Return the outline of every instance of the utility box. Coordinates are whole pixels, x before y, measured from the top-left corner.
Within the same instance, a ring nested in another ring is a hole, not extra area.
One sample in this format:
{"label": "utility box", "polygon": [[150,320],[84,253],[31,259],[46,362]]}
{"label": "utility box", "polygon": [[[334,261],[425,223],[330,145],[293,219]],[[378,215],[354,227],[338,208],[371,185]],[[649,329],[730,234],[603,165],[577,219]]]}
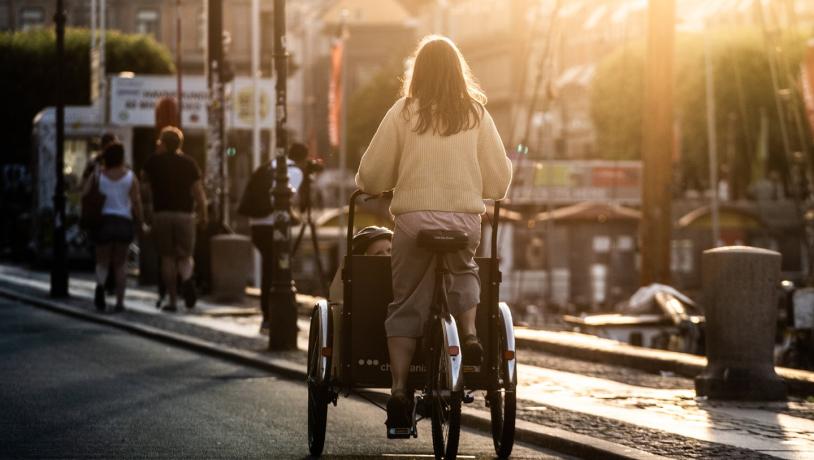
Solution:
{"label": "utility box", "polygon": [[222,234],[214,236],[210,239],[212,288],[211,294],[215,300],[239,302],[243,300],[248,279],[251,273],[253,261],[252,245],[249,237],[238,234]]}

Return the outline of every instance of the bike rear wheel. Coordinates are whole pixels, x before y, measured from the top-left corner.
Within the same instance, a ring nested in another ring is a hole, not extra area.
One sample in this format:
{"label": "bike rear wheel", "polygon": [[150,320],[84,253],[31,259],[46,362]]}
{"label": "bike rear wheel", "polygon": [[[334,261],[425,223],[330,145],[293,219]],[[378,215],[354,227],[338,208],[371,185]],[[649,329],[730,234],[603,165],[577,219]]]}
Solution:
{"label": "bike rear wheel", "polygon": [[[498,388],[487,392],[486,398],[490,409],[492,438],[496,454],[499,458],[508,458],[512,451],[515,435],[516,407],[516,391],[517,373],[516,358],[512,352],[509,359],[512,359],[515,365],[510,366],[507,357],[507,352],[515,350],[513,346],[509,346],[504,327],[500,328],[501,332],[498,336],[498,351],[497,356],[498,360],[497,367],[499,374]],[[504,318],[502,313],[500,319],[511,324],[511,318]]]}
{"label": "bike rear wheel", "polygon": [[512,452],[515,434],[516,404],[516,391],[502,388],[497,390],[488,391],[487,394],[491,415],[491,429],[495,451],[498,458],[508,458]]}
{"label": "bike rear wheel", "polygon": [[432,348],[430,352],[430,362],[428,367],[431,377],[430,393],[431,401],[431,422],[434,454],[437,459],[453,459],[457,457],[459,444],[462,395],[460,391],[453,391],[449,384],[451,371],[447,355],[447,345],[445,341],[440,320],[437,320],[430,337],[432,341]]}

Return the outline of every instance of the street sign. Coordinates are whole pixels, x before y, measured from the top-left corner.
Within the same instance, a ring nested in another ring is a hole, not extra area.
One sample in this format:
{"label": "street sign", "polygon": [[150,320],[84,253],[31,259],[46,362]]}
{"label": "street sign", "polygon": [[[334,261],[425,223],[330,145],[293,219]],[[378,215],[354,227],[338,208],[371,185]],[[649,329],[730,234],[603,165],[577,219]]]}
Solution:
{"label": "street sign", "polygon": [[99,77],[100,73],[100,52],[99,48],[92,48],[90,52],[90,105],[95,105],[100,95],[100,81]]}

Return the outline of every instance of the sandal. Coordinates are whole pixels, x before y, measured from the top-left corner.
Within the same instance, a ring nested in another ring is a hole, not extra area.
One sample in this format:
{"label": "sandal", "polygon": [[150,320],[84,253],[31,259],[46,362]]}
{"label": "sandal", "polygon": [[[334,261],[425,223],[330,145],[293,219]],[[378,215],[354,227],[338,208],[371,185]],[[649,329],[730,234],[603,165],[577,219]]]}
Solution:
{"label": "sandal", "polygon": [[393,390],[390,398],[387,403],[387,419],[385,423],[387,428],[387,435],[388,439],[403,438],[408,438],[412,435],[413,427],[413,408],[414,402],[411,394],[409,394],[404,390]]}

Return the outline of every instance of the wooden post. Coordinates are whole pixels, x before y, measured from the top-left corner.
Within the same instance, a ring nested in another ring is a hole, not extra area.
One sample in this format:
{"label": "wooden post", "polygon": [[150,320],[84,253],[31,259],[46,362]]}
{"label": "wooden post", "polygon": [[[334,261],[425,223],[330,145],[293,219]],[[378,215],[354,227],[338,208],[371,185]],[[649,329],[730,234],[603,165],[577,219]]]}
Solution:
{"label": "wooden post", "polygon": [[670,250],[672,221],[671,206],[672,151],[674,147],[673,116],[675,0],[649,0],[647,50],[645,68],[645,91],[643,103],[643,127],[642,150],[643,169],[642,196],[642,219],[640,226],[641,284],[646,285],[656,282],[670,284]]}

